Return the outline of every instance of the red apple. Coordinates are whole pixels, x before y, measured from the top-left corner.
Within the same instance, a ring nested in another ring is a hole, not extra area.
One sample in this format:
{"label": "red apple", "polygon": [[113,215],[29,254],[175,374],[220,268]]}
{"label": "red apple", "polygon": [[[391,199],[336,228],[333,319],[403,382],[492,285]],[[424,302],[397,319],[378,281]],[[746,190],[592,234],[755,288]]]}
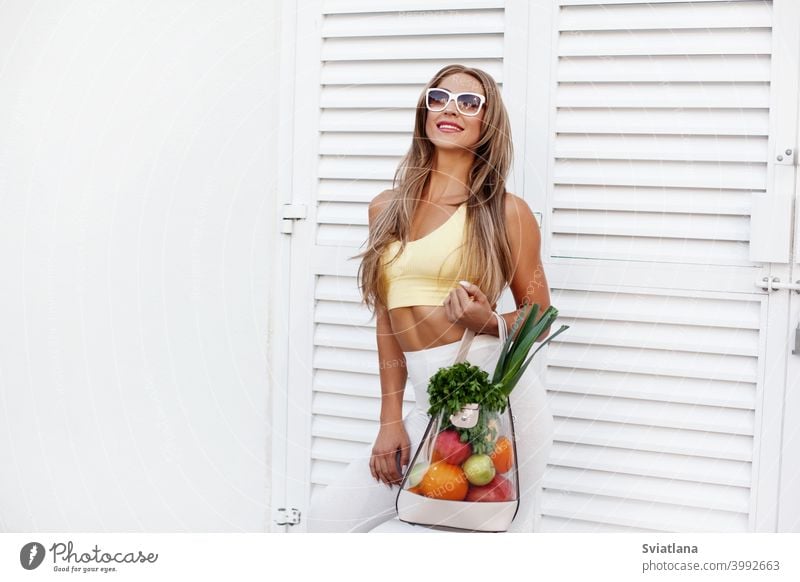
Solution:
{"label": "red apple", "polygon": [[458,431],[448,429],[438,434],[434,445],[434,458],[437,460],[443,460],[448,463],[455,465],[460,465],[470,457],[472,453],[472,446],[468,443],[461,443]]}
{"label": "red apple", "polygon": [[487,484],[482,486],[471,486],[464,501],[493,502],[512,501],[514,498],[514,492],[510,481],[497,473],[494,478]]}

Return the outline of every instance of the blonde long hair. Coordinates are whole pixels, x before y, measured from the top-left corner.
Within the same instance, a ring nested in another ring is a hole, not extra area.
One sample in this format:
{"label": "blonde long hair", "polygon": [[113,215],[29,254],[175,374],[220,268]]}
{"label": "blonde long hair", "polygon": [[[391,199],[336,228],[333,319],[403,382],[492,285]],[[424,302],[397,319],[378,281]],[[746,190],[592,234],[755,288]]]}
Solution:
{"label": "blonde long hair", "polygon": [[487,297],[490,304],[496,303],[510,278],[513,270],[510,246],[506,234],[504,212],[507,175],[513,158],[513,150],[509,119],[495,80],[481,69],[452,64],[438,71],[423,90],[417,102],[412,144],[395,171],[392,188],[395,195],[375,219],[368,237],[366,250],[350,258],[362,257],[358,272],[358,281],[364,303],[374,312],[377,301],[386,306],[386,290],[381,257],[388,244],[396,240],[402,241],[397,258],[406,247],[412,218],[432,169],[435,146],[426,136],[425,127],[428,112],[425,102],[426,88],[436,87],[447,76],[459,72],[471,75],[481,83],[486,97],[485,112],[479,140],[473,147],[475,158],[468,177],[469,198],[466,204],[466,231],[464,257],[459,278],[475,283]]}

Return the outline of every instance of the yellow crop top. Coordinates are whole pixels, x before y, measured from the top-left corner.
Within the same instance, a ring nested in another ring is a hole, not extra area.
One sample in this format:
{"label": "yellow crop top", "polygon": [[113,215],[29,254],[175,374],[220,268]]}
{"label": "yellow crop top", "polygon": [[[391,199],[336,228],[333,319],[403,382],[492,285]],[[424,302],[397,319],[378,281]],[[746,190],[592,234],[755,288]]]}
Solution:
{"label": "yellow crop top", "polygon": [[388,263],[397,253],[401,244],[399,240],[394,241],[387,245],[382,258],[387,294],[387,310],[402,306],[429,305],[440,306],[451,290],[459,285],[458,280],[465,276],[459,272],[462,262],[462,252],[466,211],[466,202],[460,205],[456,210],[444,223],[428,234],[414,241],[408,241],[402,255],[393,262]]}

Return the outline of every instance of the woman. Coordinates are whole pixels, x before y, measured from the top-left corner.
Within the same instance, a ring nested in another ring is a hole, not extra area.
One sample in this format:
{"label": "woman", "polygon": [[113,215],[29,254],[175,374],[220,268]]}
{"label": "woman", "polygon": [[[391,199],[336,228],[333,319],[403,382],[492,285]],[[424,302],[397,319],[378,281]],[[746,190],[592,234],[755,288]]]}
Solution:
{"label": "woman", "polygon": [[[525,201],[504,190],[513,151],[508,116],[494,79],[482,70],[452,64],[440,70],[427,85],[417,104],[413,144],[395,173],[396,189],[382,192],[369,205],[369,243],[358,272],[365,303],[375,312],[381,388],[380,428],[369,459],[359,458],[350,463],[339,480],[329,485],[312,498],[308,531],[368,531],[395,515],[396,488],[428,423],[427,383],[431,375],[441,367],[452,365],[465,328],[476,331],[466,359],[491,374],[499,355],[501,318],[510,330],[519,311],[496,315],[493,309],[508,283],[518,306],[538,302],[540,316],[550,304],[549,290],[541,262],[539,226]],[[553,419],[547,404],[545,388],[530,365],[510,397],[515,420],[521,497],[518,513],[509,531],[531,531],[535,501],[552,443]],[[407,378],[415,388],[415,409],[402,418],[402,399]],[[549,328],[537,340],[545,340]]]}

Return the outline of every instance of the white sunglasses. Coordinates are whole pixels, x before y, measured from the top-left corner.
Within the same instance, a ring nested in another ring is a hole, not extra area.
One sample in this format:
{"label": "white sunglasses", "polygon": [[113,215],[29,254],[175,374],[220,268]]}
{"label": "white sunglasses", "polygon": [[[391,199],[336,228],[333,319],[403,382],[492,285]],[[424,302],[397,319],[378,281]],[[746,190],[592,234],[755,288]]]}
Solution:
{"label": "white sunglasses", "polygon": [[426,92],[426,106],[428,110],[436,112],[444,110],[451,100],[455,100],[457,110],[464,115],[469,116],[473,116],[478,115],[486,99],[483,95],[470,92],[452,93],[445,89],[437,88],[428,88]]}

